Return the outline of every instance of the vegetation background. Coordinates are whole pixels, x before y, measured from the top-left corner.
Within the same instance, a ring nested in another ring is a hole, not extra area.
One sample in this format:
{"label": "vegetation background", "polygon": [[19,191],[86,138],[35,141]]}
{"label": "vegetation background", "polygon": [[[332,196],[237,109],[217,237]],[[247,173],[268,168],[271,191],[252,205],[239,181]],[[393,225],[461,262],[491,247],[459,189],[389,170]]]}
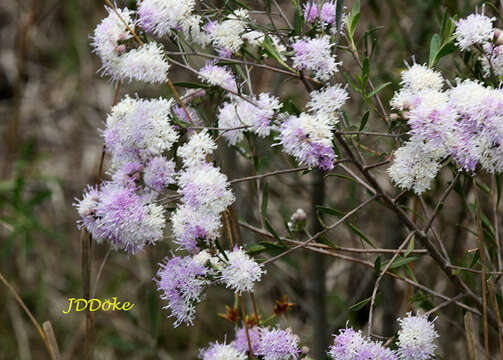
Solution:
{"label": "vegetation background", "polygon": [[[95,183],[102,143],[99,132],[114,97],[113,85],[98,75],[99,59],[91,52],[88,36],[105,14],[102,0],[1,0],[0,5],[0,247],[0,272],[13,286],[40,323],[50,319],[65,360],[82,358],[85,313],[62,314],[68,299],[82,295],[79,232],[76,227],[77,213],[71,205],[87,183]],[[95,288],[95,296],[101,299],[114,297],[137,304],[130,312],[101,312],[95,314],[95,359],[195,359],[198,348],[227,335],[232,340],[233,324],[218,316],[234,301],[231,292],[212,290],[200,307],[196,324],[190,328],[173,328],[153,282],[158,262],[171,251],[166,240],[133,257],[114,252],[110,254]],[[349,308],[370,295],[377,276],[373,270],[360,265],[298,251],[287,259],[274,263],[256,294],[262,312],[271,313],[275,302],[288,293],[288,300],[297,305],[281,319],[282,326],[291,326],[315,352],[330,340],[327,336],[348,323],[360,329],[368,321],[368,306]],[[467,16],[479,2],[464,0],[363,0],[359,31],[375,28],[376,45],[370,74],[380,82],[392,81],[393,85],[382,92],[386,102],[398,86],[399,73],[413,53],[418,63],[427,62],[430,37],[438,31],[443,12]],[[34,327],[5,286],[0,285],[0,359],[45,359],[47,353]],[[283,229],[283,220],[300,206],[310,213],[313,179],[309,176],[300,177],[294,174],[273,179],[269,185],[269,213],[276,228]],[[437,225],[446,246],[462,262],[470,262],[469,249],[476,247],[476,238],[463,229],[463,223],[471,221],[460,197],[450,196]],[[405,231],[392,214],[373,204],[353,218],[352,223],[382,247],[396,247],[404,239]],[[378,334],[390,337],[396,330],[396,318],[406,313],[405,286],[387,278],[382,282],[382,297],[375,314]],[[446,307],[435,324],[440,334],[440,353],[446,358],[465,358],[466,346],[462,312],[456,308]],[[271,91],[301,106],[306,102],[305,93],[300,86],[277,75],[264,72],[256,77],[255,89]],[[356,185],[341,178],[332,177],[327,180],[324,202],[337,209],[346,210],[358,205]],[[427,260],[420,260],[414,266],[422,270],[415,273],[419,281],[447,295],[454,293],[452,287]],[[256,188],[248,184],[236,186],[239,216],[257,225]],[[231,179],[251,174],[252,168],[223,149],[218,155],[224,170]],[[265,144],[256,150],[267,170],[285,167],[287,158]],[[331,232],[330,239],[340,245],[359,247],[363,238],[346,226]],[[146,96],[171,95],[167,86],[155,87],[132,83],[124,86],[121,92]],[[95,246],[93,257],[93,282],[107,253],[106,246]],[[361,119],[361,102],[352,100],[346,107],[347,114]],[[191,80],[186,73],[172,67],[172,78],[177,81]],[[346,72],[358,71],[348,55],[341,54]],[[440,62],[440,68],[447,74],[455,70],[453,62]],[[415,298],[417,304],[428,308],[431,298]],[[245,241],[255,240],[255,235],[242,229]],[[425,196],[427,204],[437,194],[435,189]],[[264,6],[259,0],[249,4],[257,10]],[[280,4],[293,16],[288,0]],[[375,257],[360,256],[365,260],[374,261]],[[216,109],[208,106],[209,114]],[[384,169],[380,177],[387,178]]]}

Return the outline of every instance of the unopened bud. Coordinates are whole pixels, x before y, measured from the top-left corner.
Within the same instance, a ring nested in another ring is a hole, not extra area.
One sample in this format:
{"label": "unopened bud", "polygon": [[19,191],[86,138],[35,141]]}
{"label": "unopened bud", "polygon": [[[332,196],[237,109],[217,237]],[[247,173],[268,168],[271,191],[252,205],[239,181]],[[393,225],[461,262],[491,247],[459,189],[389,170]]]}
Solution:
{"label": "unopened bud", "polygon": [[401,117],[396,113],[391,113],[389,117],[391,121],[395,121],[399,119]]}

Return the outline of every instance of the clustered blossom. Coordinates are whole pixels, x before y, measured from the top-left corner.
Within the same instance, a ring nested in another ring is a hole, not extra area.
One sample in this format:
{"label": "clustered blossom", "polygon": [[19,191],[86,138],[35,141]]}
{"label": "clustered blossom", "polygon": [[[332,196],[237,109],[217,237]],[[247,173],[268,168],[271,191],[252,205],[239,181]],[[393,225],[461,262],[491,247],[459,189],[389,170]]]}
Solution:
{"label": "clustered blossom", "polygon": [[244,351],[239,351],[234,347],[228,344],[223,343],[223,345],[217,342],[212,344],[206,349],[202,349],[199,355],[199,359],[204,360],[247,360],[247,357]]}
{"label": "clustered blossom", "polygon": [[321,36],[313,39],[305,38],[296,40],[292,45],[294,53],[292,58],[294,67],[299,70],[307,70],[312,73],[314,78],[321,81],[327,81],[338,71],[338,67],[341,63],[336,61],[331,49],[333,45],[330,42],[330,36],[326,35]]}
{"label": "clustered blossom", "polygon": [[412,316],[409,312],[406,317],[398,320],[401,326],[401,328],[398,334],[398,354],[400,360],[428,360],[434,358],[434,353],[437,347],[435,343],[436,340],[439,336],[434,327],[433,322],[429,321],[426,316]]}
{"label": "clustered blossom", "polygon": [[[171,316],[175,318],[175,327],[183,323],[192,325],[195,316],[197,304],[201,301],[204,288],[214,280],[239,293],[251,291],[255,282],[260,281],[263,272],[262,266],[258,264],[241,249],[236,248],[231,252],[227,251],[224,256],[213,256],[206,250],[202,250],[191,256],[166,258],[161,264],[157,276],[158,289],[161,293],[161,298],[168,301],[166,308],[171,311]],[[191,216],[190,220],[196,223],[201,220]],[[183,205],[181,209],[186,209]]]}
{"label": "clustered blossom", "polygon": [[119,80],[136,80],[153,83],[161,83],[167,81],[167,74],[170,66],[164,57],[164,49],[160,44],[153,42],[140,45],[138,48],[128,49],[128,42],[132,41],[133,36],[131,32],[135,27],[134,12],[128,9],[111,9],[106,7],[109,14],[96,28],[92,36],[92,45],[95,51],[102,61],[102,65],[101,70],[103,75],[110,76],[114,81]]}
{"label": "clustered blossom", "polygon": [[170,65],[164,58],[164,50],[161,44],[153,42],[149,42],[136,49],[133,49],[121,56],[121,65],[119,71],[119,78],[125,80],[137,80],[150,83],[162,83],[167,81],[167,76]]}
{"label": "clustered blossom", "polygon": [[360,331],[357,332],[350,328],[340,329],[340,333],[334,336],[334,344],[329,348],[328,355],[334,360],[364,360],[368,359],[383,360],[397,360],[398,358],[396,354],[391,350],[383,346],[382,343],[372,341],[364,337]]}
{"label": "clustered blossom", "polygon": [[393,164],[388,170],[389,175],[400,188],[407,189],[413,189],[416,194],[421,194],[429,189],[433,180],[436,176],[439,170],[440,166],[439,160],[444,153],[442,149],[430,144],[426,145],[424,141],[418,137],[412,137],[405,145],[401,147],[395,152]]}
{"label": "clustered blossom", "polygon": [[175,178],[176,172],[175,168],[176,164],[172,160],[168,160],[161,156],[156,156],[151,159],[147,164],[144,171],[143,178],[145,185],[159,192],[169,185],[177,182]]}
{"label": "clustered blossom", "polygon": [[242,34],[243,35],[247,28],[246,20],[248,17],[248,12],[244,9],[240,9],[229,15],[224,21],[219,23],[214,21],[207,24],[205,28],[206,31],[210,40],[217,49],[221,49],[225,53],[231,54],[237,52],[243,44]]}
{"label": "clustered blossom", "polygon": [[171,33],[171,31],[178,28],[191,13],[195,5],[195,0],[185,0],[181,1],[175,0],[143,0],[138,2],[138,10],[139,24],[148,32],[160,36]]}
{"label": "clustered blossom", "polygon": [[77,200],[76,206],[81,217],[80,223],[92,236],[98,242],[108,241],[113,248],[123,250],[133,254],[139,251],[147,244],[153,244],[162,238],[166,223],[164,208],[156,202],[159,193],[169,185],[176,182],[175,163],[163,156],[178,138],[178,134],[172,126],[168,115],[171,107],[171,102],[161,99],[145,100],[126,97],[113,108],[106,121],[106,127],[103,132],[106,148],[112,158],[111,180],[105,181],[99,189],[90,188],[83,196],[83,200]]}
{"label": "clustered blossom", "polygon": [[171,311],[171,317],[175,318],[174,326],[176,327],[182,323],[192,324],[195,316],[196,306],[201,300],[203,291],[209,282],[206,278],[207,270],[205,266],[194,261],[192,257],[188,256],[184,257],[175,256],[161,264],[156,278],[158,289],[161,293],[161,299],[169,301],[165,307]]}
{"label": "clustered blossom", "polygon": [[237,92],[237,86],[234,77],[231,72],[224,67],[216,65],[210,62],[200,69],[199,73],[199,77],[204,81],[213,86],[218,86],[225,90],[233,92]]}
{"label": "clustered blossom", "polygon": [[336,25],[336,19],[337,1],[325,1],[319,10],[319,5],[315,2],[309,2],[304,4],[304,18],[307,23],[313,23],[318,20],[325,25]]}
{"label": "clustered blossom", "polygon": [[305,107],[310,111],[319,115],[317,116],[325,116],[335,124],[338,120],[339,116],[339,111],[349,98],[348,91],[339,84],[324,88],[318,91],[314,91],[310,93],[310,100]]}
{"label": "clustered blossom", "polygon": [[493,26],[494,18],[490,18],[482,14],[475,13],[470,15],[466,18],[458,20],[456,24],[456,31],[454,34],[456,37],[456,44],[463,50],[467,50],[470,46],[477,45],[483,45],[492,39],[494,31]]}
{"label": "clustered blossom", "polygon": [[[243,359],[249,359],[246,355],[250,350],[250,345],[254,356],[266,360],[295,360],[300,359],[301,351],[299,343],[300,339],[290,328],[286,329],[262,327],[255,326],[248,329],[248,336],[244,328],[239,328],[236,332],[234,341],[229,345],[214,343],[208,348],[200,351],[200,359],[204,360],[229,359],[240,359],[243,353]],[[236,357],[216,357],[216,354],[231,354]],[[247,343],[249,338],[250,344]]]}
{"label": "clustered blossom", "polygon": [[285,120],[281,125],[278,139],[285,152],[295,157],[300,163],[309,167],[318,167],[324,170],[329,170],[333,169],[336,156],[333,149],[332,142],[334,126],[332,122],[325,116],[317,116],[305,113],[302,113],[298,116],[292,115]]}
{"label": "clustered blossom", "polygon": [[348,93],[340,84],[336,84],[310,93],[310,100],[306,106],[307,112],[302,113],[298,116],[292,115],[284,120],[280,127],[280,133],[278,139],[285,152],[295,157],[299,163],[306,165],[311,168],[316,167],[326,171],[334,168],[334,163],[336,156],[333,147],[333,132],[339,120],[339,112],[348,98]]}
{"label": "clustered blossom", "polygon": [[206,129],[191,136],[189,141],[185,144],[177,149],[177,153],[182,159],[185,166],[190,168],[199,165],[203,164],[207,161],[207,157],[212,154],[217,147],[215,143],[211,137]]}
{"label": "clustered blossom", "polygon": [[[121,55],[126,52],[126,42],[134,36],[127,29],[134,27],[133,13],[128,9],[116,9],[117,13],[108,7],[105,7],[109,15],[101,21],[94,31],[91,37],[92,41],[91,44],[94,48],[94,52],[99,56],[102,62],[101,70],[104,75],[108,75],[115,79],[120,79],[119,75],[121,68]],[[124,20],[125,24],[120,19]]]}
{"label": "clustered blossom", "polygon": [[491,173],[503,172],[503,165],[501,145],[503,138],[503,130],[501,126],[501,110],[503,106],[503,90],[490,88],[472,80],[457,80],[456,85],[446,91],[442,91],[443,81],[441,75],[422,65],[415,64],[402,74],[402,89],[396,93],[391,102],[392,107],[402,112],[409,126],[411,138],[396,152],[394,161],[388,172],[395,183],[405,189],[413,189],[418,195],[429,189],[440,168],[441,160],[451,155],[461,169],[474,172],[478,165],[483,169]]}
{"label": "clustered blossom", "polygon": [[488,43],[483,45],[485,56],[482,56],[481,61],[485,77],[493,74],[497,77],[503,76],[503,45],[495,45]]}
{"label": "clustered blossom", "polygon": [[162,237],[165,225],[164,210],[161,206],[151,202],[149,194],[141,194],[133,183],[125,186],[112,182],[107,182],[101,188],[99,192],[95,189],[90,189],[84,194],[83,199],[77,202],[76,206],[82,219],[81,223],[97,242],[108,240],[113,248],[123,250],[133,254],[142,249],[145,245],[154,243]]}
{"label": "clustered blossom", "polygon": [[199,249],[198,242],[204,242],[208,247],[218,235],[221,226],[220,215],[234,201],[234,197],[229,188],[227,178],[219,169],[208,162],[209,155],[216,149],[216,145],[207,132],[203,131],[192,135],[187,143],[178,149],[177,154],[182,158],[184,169],[178,173],[178,191],[181,196],[181,204],[171,216],[176,243],[182,248],[195,254]]}
{"label": "clustered blossom", "polygon": [[[230,344],[234,347],[240,351],[245,352],[249,352],[251,347],[252,352],[254,356],[259,356],[259,347],[261,339],[260,334],[261,336],[261,328],[257,326],[249,327],[247,332],[244,326],[236,330],[235,335],[235,340]],[[248,344],[248,338],[251,341]]]}
{"label": "clustered blossom", "polygon": [[274,116],[281,106],[279,100],[275,97],[267,93],[262,93],[256,98],[243,99],[238,97],[233,97],[230,102],[224,103],[220,109],[218,116],[218,124],[221,129],[221,133],[232,146],[243,140],[245,131],[252,131],[261,137],[269,136],[272,126],[272,121]]}
{"label": "clustered blossom", "polygon": [[283,360],[290,359],[294,360],[298,359],[301,351],[299,345],[299,337],[289,328],[285,330],[277,328],[260,328],[260,340],[257,351],[259,355],[263,356],[263,360]]}
{"label": "clustered blossom", "polygon": [[106,148],[111,153],[113,166],[117,167],[129,162],[136,161],[145,161],[151,157],[161,155],[164,151],[169,151],[174,143],[178,140],[179,136],[177,132],[171,124],[170,114],[173,103],[172,99],[168,100],[160,98],[158,99],[144,99],[132,98],[127,96],[113,107],[106,120],[106,127],[103,133]]}
{"label": "clustered blossom", "polygon": [[221,282],[231,289],[238,293],[249,292],[253,291],[254,283],[259,281],[265,272],[261,265],[256,262],[243,250],[239,248],[234,248],[233,251],[226,251],[226,258],[227,256],[226,266],[221,271],[219,278]]}
{"label": "clustered blossom", "polygon": [[199,249],[198,242],[205,240],[208,246],[219,234],[221,226],[218,214],[208,211],[195,210],[195,209],[186,205],[178,207],[176,211],[172,213],[171,218],[172,228],[175,238],[174,242],[187,251],[194,253]]}
{"label": "clustered blossom", "polygon": [[287,224],[288,227],[290,231],[300,231],[305,228],[306,220],[306,214],[304,210],[300,208],[299,208],[292,214],[290,220]]}

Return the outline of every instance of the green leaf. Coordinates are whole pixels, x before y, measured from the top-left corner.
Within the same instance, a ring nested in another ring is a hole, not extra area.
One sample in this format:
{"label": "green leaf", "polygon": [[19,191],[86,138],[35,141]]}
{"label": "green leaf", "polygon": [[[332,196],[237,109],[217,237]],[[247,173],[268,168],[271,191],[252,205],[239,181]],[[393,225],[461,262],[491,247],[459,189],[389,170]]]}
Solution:
{"label": "green leaf", "polygon": [[[415,256],[411,257],[399,257],[390,265],[389,269],[395,269],[405,265],[419,259],[419,256]],[[384,262],[386,263],[385,264],[389,263],[389,260],[388,260]]]}
{"label": "green leaf", "polygon": [[[358,311],[365,307],[368,304],[370,304],[372,298],[370,297],[369,297],[349,307],[351,308],[348,308],[352,311]],[[380,300],[381,296],[381,292],[377,292],[375,299],[375,304],[379,304],[378,303]]]}
{"label": "green leaf", "polygon": [[415,235],[412,235],[411,240],[410,238],[409,243],[407,249],[407,250],[404,255],[407,258],[414,249],[415,243]]}
{"label": "green leaf", "polygon": [[354,5],[353,3],[352,13],[357,14],[361,13],[360,12],[360,2],[359,0],[355,0]]}
{"label": "green leaf", "polygon": [[[293,32],[295,36],[299,36],[302,32],[302,30],[304,23],[303,17],[303,13],[299,5],[295,7],[294,18],[294,27]],[[313,6],[317,6],[314,4],[313,2]]]}
{"label": "green leaf", "polygon": [[347,225],[350,229],[354,232],[363,240],[368,244],[374,248],[376,248],[376,245],[368,238],[366,234],[353,224],[348,222]]}
{"label": "green leaf", "polygon": [[370,111],[368,109],[362,118],[359,128],[359,131],[362,131],[367,123],[369,118]]}
{"label": "green leaf", "polygon": [[367,84],[369,76],[370,70],[370,65],[368,57],[365,57],[362,65],[362,69],[361,86],[362,92],[365,92],[365,88]]}
{"label": "green leaf", "polygon": [[267,241],[263,241],[259,243],[261,245],[268,249],[273,250],[282,250],[286,248],[286,246],[284,245],[271,242]]}
{"label": "green leaf", "polygon": [[228,261],[229,260],[225,252],[218,239],[216,239],[215,242],[215,244],[217,248],[226,261]]}
{"label": "green leaf", "polygon": [[262,43],[262,47],[269,57],[275,60],[284,67],[293,72],[297,73],[296,69],[292,69],[289,65],[285,63],[281,56],[278,52],[273,44],[273,43],[269,36],[266,35],[264,40]]}
{"label": "green leaf", "polygon": [[248,244],[245,246],[246,252],[248,255],[252,256],[260,253],[266,250],[268,248],[263,245],[255,243],[256,244]]}
{"label": "green leaf", "polygon": [[272,226],[269,220],[267,219],[268,218],[264,219],[264,224],[266,228],[274,237],[278,242],[278,243],[283,244],[283,242],[277,233]]}
{"label": "green leaf", "polygon": [[469,267],[469,268],[473,268],[477,263],[480,257],[480,253],[479,250],[476,250],[473,256],[472,261]]}
{"label": "green leaf", "polygon": [[261,210],[262,218],[265,219],[267,218],[268,197],[268,195],[269,183],[268,185],[267,181],[264,185],[262,193],[262,203]]}
{"label": "green leaf", "polygon": [[375,88],[372,92],[367,95],[367,98],[370,98],[374,96],[386,87],[391,84],[392,84],[391,82],[388,82],[384,83]]}
{"label": "green leaf", "polygon": [[491,191],[489,187],[485,184],[479,181],[476,181],[476,183],[477,187],[478,187],[485,192],[490,195]]}
{"label": "green leaf", "polygon": [[381,256],[378,256],[375,261],[374,264],[374,269],[377,275],[379,276],[381,271]]}
{"label": "green leaf", "polygon": [[323,244],[335,249],[338,247],[334,244],[324,236],[320,236],[317,240],[318,243]]}
{"label": "green leaf", "polygon": [[210,88],[213,86],[206,84],[197,83],[189,82],[177,82],[173,84],[173,85],[177,87],[192,88],[192,89],[205,88]]}
{"label": "green leaf", "polygon": [[316,209],[321,212],[340,217],[344,216],[344,213],[340,211],[329,207],[323,206],[316,206]]}
{"label": "green leaf", "polygon": [[456,49],[456,47],[453,42],[449,42],[449,43],[444,44],[438,52],[436,56],[435,63],[438,62],[439,59],[455,51]]}
{"label": "green leaf", "polygon": [[441,40],[439,35],[438,34],[434,34],[430,42],[429,64],[430,69],[434,64],[441,45]]}

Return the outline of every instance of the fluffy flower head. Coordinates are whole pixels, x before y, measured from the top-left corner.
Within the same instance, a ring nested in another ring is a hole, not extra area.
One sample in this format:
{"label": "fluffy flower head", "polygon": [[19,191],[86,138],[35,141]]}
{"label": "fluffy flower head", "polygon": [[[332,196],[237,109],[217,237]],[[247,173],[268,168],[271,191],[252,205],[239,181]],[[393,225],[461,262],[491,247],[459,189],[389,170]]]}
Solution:
{"label": "fluffy flower head", "polygon": [[401,330],[398,333],[398,352],[401,360],[426,360],[433,359],[435,350],[437,347],[435,341],[439,336],[435,329],[434,324],[428,320],[426,316],[412,316],[409,312],[406,317],[398,320],[401,326]]}
{"label": "fluffy flower head", "polygon": [[474,45],[479,44],[481,45],[491,40],[494,32],[493,25],[495,18],[490,18],[482,14],[475,13],[470,15],[466,18],[459,20],[456,25],[456,31],[454,34],[456,37],[456,43],[460,49],[465,50]]}

